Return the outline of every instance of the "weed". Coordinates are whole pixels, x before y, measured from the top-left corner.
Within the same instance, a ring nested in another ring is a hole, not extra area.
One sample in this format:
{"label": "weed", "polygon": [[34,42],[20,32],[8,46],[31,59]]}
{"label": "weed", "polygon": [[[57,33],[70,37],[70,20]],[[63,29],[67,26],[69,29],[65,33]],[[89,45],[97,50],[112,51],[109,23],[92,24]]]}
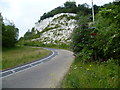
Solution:
{"label": "weed", "polygon": [[118,67],[119,69],[118,63],[117,65],[113,59],[109,59],[107,62],[99,63],[92,62],[90,63],[86,63],[80,62],[80,58],[76,58],[74,63],[72,65],[70,69],[68,74],[65,77],[62,82],[60,87],[65,88],[118,88],[118,83],[119,85],[118,78]]}

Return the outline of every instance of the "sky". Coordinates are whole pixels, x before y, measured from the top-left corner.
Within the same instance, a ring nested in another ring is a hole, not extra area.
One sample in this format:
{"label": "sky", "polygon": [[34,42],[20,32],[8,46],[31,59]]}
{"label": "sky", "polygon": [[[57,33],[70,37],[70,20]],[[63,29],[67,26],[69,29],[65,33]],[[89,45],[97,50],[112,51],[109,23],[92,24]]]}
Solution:
{"label": "sky", "polygon": [[[0,0],[0,12],[1,12],[4,19],[6,18],[15,24],[15,25],[19,30],[19,37],[23,36],[28,30],[29,29],[30,29],[35,26],[35,24],[45,12],[48,12],[57,7],[60,6],[64,5],[65,2],[69,0]],[[101,6],[99,5],[103,5],[110,2],[112,2],[115,0],[93,0],[93,1],[94,3],[95,4]],[[78,4],[81,4],[86,3],[90,5],[91,7],[91,2],[92,0],[70,0],[71,1],[75,1],[77,5]]]}

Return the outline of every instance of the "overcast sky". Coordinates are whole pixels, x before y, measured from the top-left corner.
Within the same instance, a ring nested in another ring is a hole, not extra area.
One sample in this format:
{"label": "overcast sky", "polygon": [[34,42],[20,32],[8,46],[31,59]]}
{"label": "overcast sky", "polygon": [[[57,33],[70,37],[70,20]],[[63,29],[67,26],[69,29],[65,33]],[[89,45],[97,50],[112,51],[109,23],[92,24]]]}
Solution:
{"label": "overcast sky", "polygon": [[[62,6],[66,1],[70,1],[68,0],[0,0],[0,11],[2,14],[3,18],[6,18],[10,20],[11,22],[12,20],[18,29],[19,27],[19,37],[23,36],[28,29],[30,29],[35,26],[35,22],[37,22],[43,14],[44,13],[50,11],[55,8],[59,6]],[[101,5],[111,2],[113,2],[113,0],[93,0],[94,2],[94,4]],[[81,4],[86,3],[90,5],[91,5],[91,0],[69,0],[72,1],[76,1],[77,4]]]}

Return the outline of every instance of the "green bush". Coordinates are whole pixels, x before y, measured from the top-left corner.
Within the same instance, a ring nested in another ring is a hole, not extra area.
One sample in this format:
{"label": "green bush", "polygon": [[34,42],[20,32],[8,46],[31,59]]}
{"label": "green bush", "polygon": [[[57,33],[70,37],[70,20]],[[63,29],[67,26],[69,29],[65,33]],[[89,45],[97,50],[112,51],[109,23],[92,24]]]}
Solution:
{"label": "green bush", "polygon": [[95,29],[91,29],[91,27],[87,25],[89,21],[87,16],[80,16],[79,20],[78,21],[78,27],[74,29],[74,31],[72,37],[72,42],[71,46],[73,50],[78,56],[82,58],[82,60],[96,60],[105,61],[112,58],[116,60],[117,58],[117,61],[120,57],[119,53],[120,51],[120,46],[119,48],[120,42],[119,40],[120,36],[120,27],[119,29],[120,23],[120,18],[117,16],[120,16],[120,6],[119,4],[120,2],[116,3],[113,3],[109,5],[109,8],[101,8],[101,10],[96,16],[96,21],[94,25]]}

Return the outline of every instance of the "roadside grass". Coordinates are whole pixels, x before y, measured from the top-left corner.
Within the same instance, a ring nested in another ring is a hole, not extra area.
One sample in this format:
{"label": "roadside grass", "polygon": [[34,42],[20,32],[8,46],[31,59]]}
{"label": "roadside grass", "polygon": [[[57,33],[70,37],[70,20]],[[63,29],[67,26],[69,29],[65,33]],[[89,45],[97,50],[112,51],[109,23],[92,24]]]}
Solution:
{"label": "roadside grass", "polygon": [[70,51],[71,50],[69,46],[67,47],[56,46],[58,45],[54,46],[43,46],[45,47],[41,46],[44,48],[48,48],[59,49],[69,50]]}
{"label": "roadside grass", "polygon": [[25,47],[26,46],[30,46],[41,47],[53,48],[58,49],[63,49],[70,50],[70,45],[68,45],[64,44],[64,43],[60,45],[52,44],[44,44],[41,42],[42,43],[35,41],[37,42],[32,41],[34,42],[24,42]]}
{"label": "roadside grass", "polygon": [[6,69],[21,65],[35,60],[42,58],[50,54],[52,52],[50,51],[42,48],[38,48],[24,47],[17,47],[15,48],[8,48],[10,49],[3,48],[2,55],[2,68],[3,70]]}
{"label": "roadside grass", "polygon": [[76,58],[69,71],[66,75],[61,83],[60,87],[63,88],[117,88],[119,87],[120,89],[119,82],[119,72],[118,74],[119,65],[115,63],[113,59],[111,59],[106,62],[101,62],[103,63],[98,62],[82,63],[79,58]]}

